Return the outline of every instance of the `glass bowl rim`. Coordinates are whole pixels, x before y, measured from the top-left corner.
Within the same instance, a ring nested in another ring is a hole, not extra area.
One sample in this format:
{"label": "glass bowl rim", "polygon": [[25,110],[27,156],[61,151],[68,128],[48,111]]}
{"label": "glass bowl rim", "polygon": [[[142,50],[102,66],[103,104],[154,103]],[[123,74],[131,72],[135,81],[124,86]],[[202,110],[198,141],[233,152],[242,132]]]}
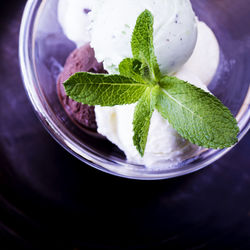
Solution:
{"label": "glass bowl rim", "polygon": [[[132,171],[130,173],[124,168],[125,164],[105,160],[99,156],[89,152],[87,148],[80,148],[77,144],[77,140],[72,140],[70,137],[70,133],[62,130],[48,114],[49,110],[49,106],[44,106],[42,99],[43,95],[41,90],[34,88],[35,83],[38,83],[38,79],[35,73],[35,65],[32,59],[34,58],[34,42],[35,40],[34,31],[36,24],[38,12],[41,10],[41,6],[46,4],[47,0],[28,0],[25,7],[22,18],[19,37],[19,60],[24,87],[27,95],[39,119],[45,128],[49,133],[60,145],[77,158],[83,162],[95,168],[107,173],[121,177],[140,180],[154,180],[167,179],[184,175],[197,171],[211,164],[220,158],[232,149],[235,145],[230,148],[219,150],[214,150],[213,156],[200,162],[196,163],[191,167],[186,169],[180,168],[173,169],[174,171],[164,173],[151,173],[147,171],[143,172],[144,176],[140,171],[139,174]],[[244,103],[241,108],[239,121],[240,132],[238,136],[239,142],[250,129],[250,85]],[[33,45],[29,48],[29,42]]]}

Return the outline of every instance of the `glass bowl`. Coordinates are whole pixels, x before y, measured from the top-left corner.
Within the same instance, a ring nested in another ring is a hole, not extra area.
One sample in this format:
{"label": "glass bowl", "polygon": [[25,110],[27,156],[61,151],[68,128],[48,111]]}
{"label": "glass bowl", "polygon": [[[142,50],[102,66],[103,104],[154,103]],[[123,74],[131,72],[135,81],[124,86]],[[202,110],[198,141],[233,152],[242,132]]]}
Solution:
{"label": "glass bowl", "polygon": [[[57,97],[56,85],[57,77],[60,72],[69,53],[75,49],[75,44],[68,40],[63,33],[57,19],[57,8],[58,0],[29,0],[24,11],[20,33],[19,52],[21,69],[25,88],[32,104],[38,116],[45,127],[56,140],[61,145],[72,154],[83,162],[100,170],[123,177],[148,180],[170,178],[187,174],[198,170],[212,163],[228,152],[231,148],[220,150],[205,150],[199,155],[184,162],[175,167],[162,170],[150,170],[142,166],[128,163],[122,151],[105,139],[101,138],[97,134],[82,130],[67,116]],[[201,20],[206,22],[213,30],[220,44],[220,63],[216,74],[209,87],[210,91],[218,97],[232,112],[237,118],[240,127],[239,140],[245,135],[250,127],[250,90],[249,86],[250,80],[250,23],[249,19],[250,7],[248,0],[244,0],[233,2],[229,0],[193,0],[192,4],[196,14]]]}

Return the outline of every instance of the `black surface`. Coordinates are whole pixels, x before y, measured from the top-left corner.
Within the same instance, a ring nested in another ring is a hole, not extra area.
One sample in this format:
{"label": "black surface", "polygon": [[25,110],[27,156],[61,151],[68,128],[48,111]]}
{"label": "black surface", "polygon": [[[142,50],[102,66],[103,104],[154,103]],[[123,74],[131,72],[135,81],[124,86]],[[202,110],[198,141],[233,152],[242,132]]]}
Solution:
{"label": "black surface", "polygon": [[17,54],[19,26],[23,7],[26,1],[8,1],[8,5],[1,8],[2,14],[0,18],[0,53],[1,57],[0,70],[0,249],[146,249],[152,246],[156,249],[250,249],[250,137],[249,133],[231,152],[211,166],[191,175],[170,180],[149,182],[128,180],[108,175],[87,166],[74,158],[57,144],[46,132],[36,117],[25,93],[20,75]]}

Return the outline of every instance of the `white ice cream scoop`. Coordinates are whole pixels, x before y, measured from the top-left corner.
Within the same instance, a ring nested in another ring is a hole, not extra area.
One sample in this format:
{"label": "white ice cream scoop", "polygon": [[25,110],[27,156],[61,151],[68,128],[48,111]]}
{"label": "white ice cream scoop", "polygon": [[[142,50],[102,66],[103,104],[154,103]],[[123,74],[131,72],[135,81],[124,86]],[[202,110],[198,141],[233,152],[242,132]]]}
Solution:
{"label": "white ice cream scoop", "polygon": [[154,15],[154,46],[160,69],[163,74],[176,72],[188,59],[194,50],[197,38],[197,23],[196,18],[189,0],[106,0],[98,11],[101,15],[96,14],[94,9],[90,14],[92,17],[91,46],[94,48],[98,62],[104,61],[104,67],[111,73],[117,73],[117,69],[120,62],[125,58],[132,57],[131,47],[130,43],[133,30],[138,16],[147,8]]}
{"label": "white ice cream scoop", "polygon": [[[171,168],[171,167],[188,158],[200,149],[184,139],[174,130],[167,120],[166,120],[155,110],[151,119],[147,142],[144,157],[141,157],[133,143],[133,116],[136,103],[130,105],[126,105],[111,107],[104,107],[96,106],[95,109],[96,119],[98,126],[98,132],[104,135],[112,142],[118,146],[126,155],[128,161],[137,164],[141,164],[153,169]],[[204,86],[198,77],[186,71],[185,74],[179,73],[176,76],[184,80],[191,82],[198,87],[208,91],[205,85]]]}
{"label": "white ice cream scoop", "polygon": [[64,33],[66,34],[68,38],[76,43],[77,47],[79,47],[89,42],[90,42],[90,36],[89,29],[91,21],[89,17],[89,13],[93,10],[97,10],[104,0],[58,0],[58,20],[62,28]]}

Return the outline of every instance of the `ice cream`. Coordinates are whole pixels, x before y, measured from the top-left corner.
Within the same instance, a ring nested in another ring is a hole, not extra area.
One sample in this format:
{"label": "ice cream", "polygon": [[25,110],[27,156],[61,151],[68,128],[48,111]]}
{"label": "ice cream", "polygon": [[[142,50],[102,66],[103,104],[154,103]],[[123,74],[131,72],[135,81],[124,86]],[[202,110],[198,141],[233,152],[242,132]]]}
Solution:
{"label": "ice cream", "polygon": [[[79,32],[80,37],[84,32],[89,35],[85,37],[91,40],[91,45],[95,51],[97,59],[100,63],[104,59],[104,67],[111,73],[116,72],[119,62],[123,59],[131,56],[130,39],[136,19],[141,12],[146,8],[152,12],[155,18],[155,27],[154,42],[156,54],[162,72],[171,72],[178,77],[206,90],[206,87],[213,77],[218,65],[219,59],[219,47],[216,39],[213,33],[207,25],[201,22],[197,22],[189,1],[187,0],[178,0],[138,1],[135,6],[134,1],[130,0],[123,1],[107,0],[97,7],[101,2],[99,0],[97,5],[92,5],[92,12],[87,13],[87,18],[91,25],[83,32]],[[142,164],[150,168],[162,168],[171,167],[188,158],[194,154],[199,148],[186,141],[169,125],[168,121],[163,119],[156,110],[151,120],[148,138],[145,153],[142,159],[133,144],[133,130],[132,126],[134,105],[129,105],[110,107],[95,107],[96,120],[98,128],[98,132],[106,137],[124,151],[129,161],[136,164]],[[209,52],[209,57],[204,58],[204,51]],[[79,42],[80,38],[74,38],[78,46],[80,46]],[[72,27],[75,19],[73,18],[69,22]],[[67,36],[72,39],[72,35],[66,33]],[[82,44],[89,42],[82,40]],[[68,29],[63,28],[65,32]]]}
{"label": "ice cream", "polygon": [[131,58],[132,55],[130,43],[133,30],[138,16],[147,8],[154,16],[154,43],[155,51],[161,71],[164,74],[176,72],[188,59],[191,55],[195,46],[197,37],[197,25],[195,15],[189,0],[137,0],[135,5],[135,0],[108,0],[99,8],[100,16],[95,8],[91,14],[93,21],[91,36],[91,45],[95,50],[96,57],[98,61],[103,61],[105,69],[110,73],[117,73],[117,67],[124,58]]}
{"label": "ice cream", "polygon": [[90,35],[88,27],[90,26],[91,22],[89,15],[90,11],[95,9],[102,4],[103,0],[58,0],[58,20],[62,27],[63,31],[67,36],[68,38],[76,43],[77,47],[79,47],[89,42],[90,42]]}
{"label": "ice cream", "polygon": [[186,63],[177,71],[183,74],[190,72],[201,80],[204,85],[208,86],[216,72],[219,63],[220,51],[219,45],[217,40],[212,30],[203,22],[198,22],[198,36],[196,45],[192,55]]}
{"label": "ice cream", "polygon": [[57,86],[57,90],[59,98],[64,108],[67,113],[77,125],[86,127],[92,130],[96,130],[97,128],[96,120],[95,116],[94,107],[89,107],[91,106],[81,104],[69,98],[66,94],[63,86],[63,82],[67,80],[70,76],[77,72],[83,71],[97,73],[107,73],[104,71],[102,63],[98,63],[95,58],[94,54],[94,50],[87,44],[75,50],[69,55],[62,71],[58,78]]}
{"label": "ice cream", "polygon": [[[95,108],[96,118],[98,126],[98,132],[104,135],[112,142],[117,145],[120,149],[124,151],[129,162],[146,165],[149,168],[160,169],[168,167],[170,168],[183,160],[188,158],[196,153],[200,148],[188,142],[180,136],[164,118],[160,115],[158,111],[154,111],[151,121],[146,148],[143,158],[140,156],[133,143],[133,119],[134,109],[136,105],[132,104],[133,105],[127,105],[111,107],[104,107],[96,106]],[[208,90],[201,80],[191,73],[185,72],[185,74],[180,72],[175,75],[181,79],[189,82],[206,91]]]}

